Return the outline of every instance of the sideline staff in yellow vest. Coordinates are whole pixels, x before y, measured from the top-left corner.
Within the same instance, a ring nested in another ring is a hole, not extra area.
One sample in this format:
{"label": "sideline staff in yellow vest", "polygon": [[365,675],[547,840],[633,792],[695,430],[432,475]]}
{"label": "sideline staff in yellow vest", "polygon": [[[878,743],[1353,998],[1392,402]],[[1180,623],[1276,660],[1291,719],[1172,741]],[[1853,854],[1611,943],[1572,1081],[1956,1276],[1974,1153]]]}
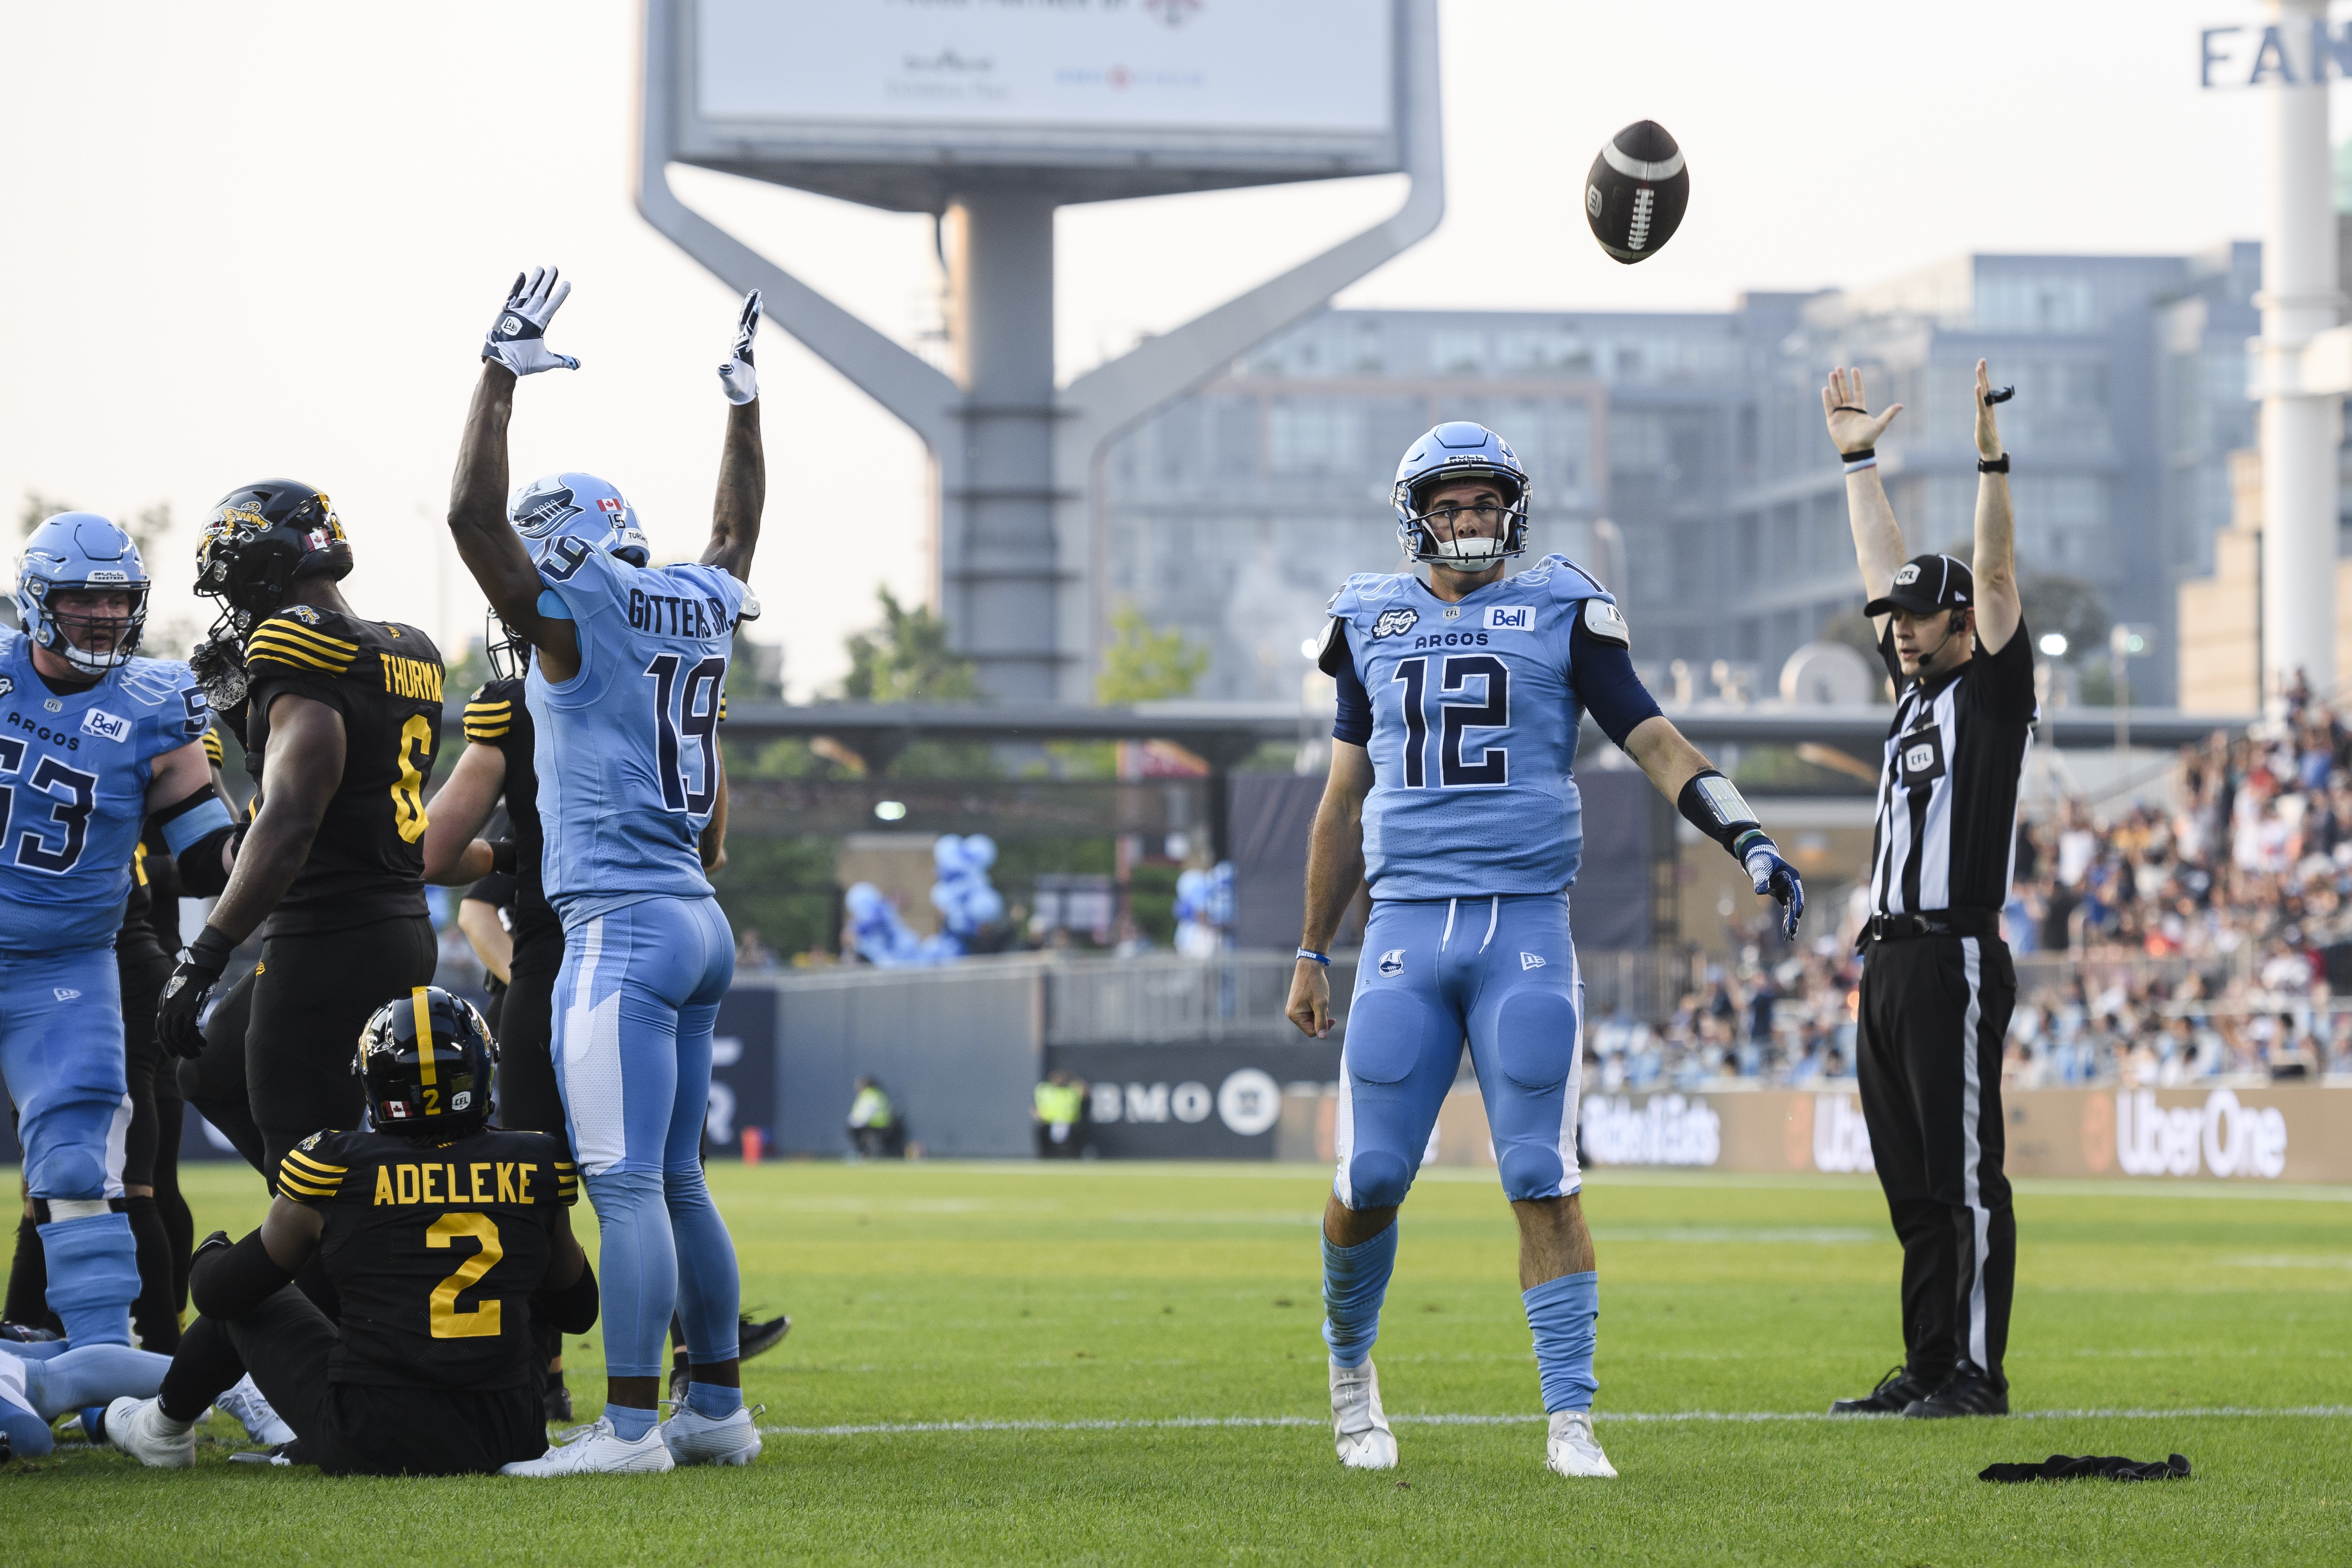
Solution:
{"label": "sideline staff in yellow vest", "polygon": [[1079,1158],[1086,1089],[1065,1068],[1055,1068],[1034,1089],[1034,1113],[1039,1158]]}

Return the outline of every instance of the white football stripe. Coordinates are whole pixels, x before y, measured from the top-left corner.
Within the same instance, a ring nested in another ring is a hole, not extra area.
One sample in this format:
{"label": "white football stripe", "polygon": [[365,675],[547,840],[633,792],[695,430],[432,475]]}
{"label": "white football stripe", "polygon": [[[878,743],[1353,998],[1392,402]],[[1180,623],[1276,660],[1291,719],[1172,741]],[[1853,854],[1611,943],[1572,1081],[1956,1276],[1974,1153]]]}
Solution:
{"label": "white football stripe", "polygon": [[[762,1435],[808,1436],[1025,1432],[1071,1432],[1130,1430],[1328,1427],[1331,1419],[1325,1415],[1292,1415],[1072,1420],[968,1420],[818,1426],[761,1425]],[[2076,1408],[2013,1413],[2010,1419],[2034,1420],[2079,1419],[2137,1420],[2200,1418],[2352,1418],[2352,1405],[2286,1407],[2202,1406],[2174,1408]],[[1837,1423],[1851,1424],[1902,1419],[1895,1416],[1835,1416],[1823,1412],[1614,1412],[1594,1411],[1595,1421],[1658,1424]],[[1540,1425],[1548,1419],[1544,1414],[1389,1414],[1387,1418],[1394,1425],[1468,1426]]]}
{"label": "white football stripe", "polygon": [[1602,156],[1613,170],[1630,178],[1647,181],[1666,181],[1684,171],[1685,156],[1679,149],[1668,159],[1657,163],[1633,159],[1621,151],[1612,141],[1603,146]]}

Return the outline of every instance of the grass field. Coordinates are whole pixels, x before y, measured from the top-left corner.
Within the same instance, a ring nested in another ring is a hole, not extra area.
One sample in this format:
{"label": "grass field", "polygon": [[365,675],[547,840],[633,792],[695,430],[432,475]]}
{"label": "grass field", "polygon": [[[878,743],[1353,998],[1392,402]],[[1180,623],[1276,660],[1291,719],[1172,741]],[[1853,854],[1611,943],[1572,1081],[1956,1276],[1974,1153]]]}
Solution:
{"label": "grass field", "polygon": [[[747,1395],[766,1405],[767,1451],[751,1469],[562,1482],[338,1479],[226,1464],[226,1440],[203,1445],[195,1472],[144,1472],[114,1452],[65,1445],[48,1462],[0,1468],[0,1560],[15,1565],[399,1561],[579,1563],[1012,1560],[1978,1563],[2352,1563],[2352,1192],[2030,1184],[2020,1194],[2020,1282],[2009,1373],[2019,1417],[1937,1424],[1814,1419],[1832,1396],[1864,1391],[1896,1355],[1895,1252],[1868,1180],[1602,1173],[1586,1191],[1602,1268],[1599,1430],[1622,1479],[1568,1483],[1544,1470],[1535,1373],[1515,1283],[1513,1226],[1490,1176],[1429,1172],[1409,1204],[1378,1360],[1403,1460],[1387,1476],[1342,1471],[1328,1434],[1314,1225],[1328,1175],[1301,1166],[916,1164],[714,1166],[714,1184],[741,1252],[747,1300],[792,1312],[791,1338],[746,1370]],[[2094,1452],[2156,1458],[2178,1450],[2197,1467],[2188,1482],[1988,1486],[1974,1476],[1986,1462]],[[190,1173],[200,1228],[242,1229],[261,1212],[250,1173],[216,1166]],[[572,1352],[574,1390],[600,1390],[594,1335]]]}

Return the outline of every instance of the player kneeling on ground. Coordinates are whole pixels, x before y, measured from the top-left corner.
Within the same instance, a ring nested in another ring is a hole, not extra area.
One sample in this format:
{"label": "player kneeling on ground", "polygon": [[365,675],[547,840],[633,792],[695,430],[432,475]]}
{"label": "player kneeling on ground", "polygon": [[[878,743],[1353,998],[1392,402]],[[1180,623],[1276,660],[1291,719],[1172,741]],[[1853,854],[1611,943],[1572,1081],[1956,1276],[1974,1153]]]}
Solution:
{"label": "player kneeling on ground", "polygon": [[1334,597],[1318,664],[1340,687],[1329,778],[1311,834],[1303,936],[1286,1016],[1318,1038],[1331,1029],[1327,949],[1360,880],[1373,897],[1345,1039],[1335,1135],[1339,1170],[1323,1223],[1325,1327],[1339,1458],[1350,1468],[1388,1469],[1397,1459],[1370,1355],[1397,1246],[1396,1221],[1467,1044],[1484,1098],[1500,1175],[1521,1234],[1520,1278],[1549,1426],[1547,1463],[1562,1476],[1615,1476],[1591,1430],[1598,1288],[1592,1243],[1580,1215],[1576,1151],[1582,994],[1565,895],[1579,868],[1583,834],[1572,763],[1586,710],[1693,824],[1743,862],[1756,889],[1785,905],[1783,930],[1793,940],[1804,900],[1801,882],[1735,789],[1665,719],[1633,671],[1628,626],[1605,588],[1558,554],[1506,579],[1505,562],[1525,551],[1530,480],[1511,448],[1490,429],[1467,422],[1441,425],[1414,443],[1401,464],[1392,495],[1405,552],[1430,574],[1355,574]]}
{"label": "player kneeling on ground", "polygon": [[[198,1249],[191,1286],[201,1316],[188,1329],[154,1399],[117,1399],[106,1413],[108,1436],[149,1467],[186,1467],[194,1462],[193,1421],[247,1372],[298,1436],[295,1457],[333,1474],[484,1474],[547,1451],[543,1415],[531,1382],[534,1321],[542,1317],[565,1333],[584,1333],[597,1319],[597,1284],[569,1224],[578,1182],[561,1142],[547,1134],[488,1127],[495,1047],[476,1009],[436,987],[421,987],[380,1007],[366,1024],[355,1064],[374,1131],[320,1131],[287,1154],[265,1225],[234,1246],[217,1232]],[[344,1306],[340,1329],[291,1284],[296,1273],[317,1253]]]}

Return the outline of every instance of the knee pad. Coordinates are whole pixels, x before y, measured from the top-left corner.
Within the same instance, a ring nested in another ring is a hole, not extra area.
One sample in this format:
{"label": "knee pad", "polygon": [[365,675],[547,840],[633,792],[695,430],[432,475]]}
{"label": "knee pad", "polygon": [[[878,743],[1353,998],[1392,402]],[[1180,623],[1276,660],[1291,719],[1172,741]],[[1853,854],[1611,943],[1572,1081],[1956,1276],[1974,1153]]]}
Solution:
{"label": "knee pad", "polygon": [[1498,1148],[1499,1176],[1507,1200],[1517,1202],[1558,1196],[1566,1168],[1558,1149],[1531,1142],[1521,1142]]}
{"label": "knee pad", "polygon": [[1352,1155],[1349,1163],[1349,1207],[1357,1209],[1401,1205],[1412,1183],[1413,1172],[1406,1158],[1394,1152],[1384,1150],[1361,1150]]}

